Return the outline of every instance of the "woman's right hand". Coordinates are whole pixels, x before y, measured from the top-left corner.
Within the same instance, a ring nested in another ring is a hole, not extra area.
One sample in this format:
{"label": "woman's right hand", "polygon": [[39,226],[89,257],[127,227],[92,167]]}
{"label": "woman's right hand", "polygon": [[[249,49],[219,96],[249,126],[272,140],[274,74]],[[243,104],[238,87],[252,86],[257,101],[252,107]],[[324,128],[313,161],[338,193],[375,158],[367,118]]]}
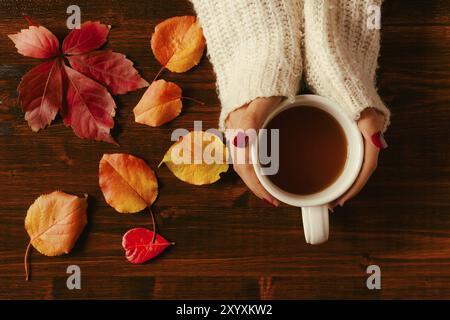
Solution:
{"label": "woman's right hand", "polygon": [[[259,181],[256,175],[250,160],[250,141],[247,139],[238,139],[235,137],[249,129],[254,129],[257,133],[267,116],[281,101],[282,97],[271,97],[269,98],[257,98],[251,102],[235,110],[229,114],[225,122],[226,128],[235,130],[235,135],[231,138],[230,149],[233,161],[233,167],[236,172],[241,178],[250,190],[258,197],[272,206],[277,208],[280,202],[267,192]],[[237,162],[238,155],[240,159],[245,159],[244,163]]]}

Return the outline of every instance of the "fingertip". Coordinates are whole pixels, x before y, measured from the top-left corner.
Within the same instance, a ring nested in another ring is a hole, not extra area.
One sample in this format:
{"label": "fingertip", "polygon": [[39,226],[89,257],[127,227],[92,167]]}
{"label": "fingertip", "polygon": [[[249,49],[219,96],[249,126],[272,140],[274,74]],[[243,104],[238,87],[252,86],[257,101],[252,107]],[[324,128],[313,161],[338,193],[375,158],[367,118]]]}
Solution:
{"label": "fingertip", "polygon": [[334,201],[328,204],[328,210],[332,212],[333,214],[334,212],[334,211],[336,208],[338,204],[336,201]]}
{"label": "fingertip", "polygon": [[270,194],[269,193],[264,191],[262,196],[261,199],[269,204],[273,207],[279,207],[280,203],[279,201]]}
{"label": "fingertip", "polygon": [[262,198],[263,201],[272,207],[274,207],[275,208],[279,206],[271,200],[270,200],[266,198]]}
{"label": "fingertip", "polygon": [[275,207],[279,207],[280,205],[280,203],[277,199],[273,198],[273,205],[274,203]]}

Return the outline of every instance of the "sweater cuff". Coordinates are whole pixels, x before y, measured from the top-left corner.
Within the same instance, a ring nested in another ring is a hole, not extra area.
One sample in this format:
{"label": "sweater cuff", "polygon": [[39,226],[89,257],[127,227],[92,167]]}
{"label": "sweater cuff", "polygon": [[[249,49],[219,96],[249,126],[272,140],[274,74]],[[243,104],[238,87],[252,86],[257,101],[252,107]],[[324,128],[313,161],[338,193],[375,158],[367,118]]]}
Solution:
{"label": "sweater cuff", "polygon": [[240,54],[236,59],[232,59],[224,68],[221,73],[216,73],[217,77],[217,87],[219,96],[222,106],[219,122],[219,129],[224,131],[226,118],[233,111],[257,98],[277,96],[285,97],[293,102],[300,86],[301,70],[299,66],[295,67],[289,64],[287,60],[283,59],[278,56],[271,55],[269,51],[260,46],[255,46],[255,54],[245,59]]}
{"label": "sweater cuff", "polygon": [[367,108],[374,108],[380,112],[385,116],[385,122],[383,132],[385,132],[390,123],[390,118],[391,114],[389,110],[383,102],[377,91],[374,81],[366,80],[354,76],[350,77],[343,78],[344,95],[335,96],[335,100],[347,110],[348,110],[352,119],[359,120],[361,112]]}

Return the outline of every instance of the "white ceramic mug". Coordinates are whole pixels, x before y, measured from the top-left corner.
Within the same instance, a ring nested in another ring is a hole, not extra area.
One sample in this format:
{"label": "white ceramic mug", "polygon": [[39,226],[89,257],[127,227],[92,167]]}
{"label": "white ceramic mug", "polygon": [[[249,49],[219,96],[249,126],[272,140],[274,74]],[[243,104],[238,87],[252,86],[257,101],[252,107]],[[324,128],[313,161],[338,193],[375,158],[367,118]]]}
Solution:
{"label": "white ceramic mug", "polygon": [[[259,180],[266,190],[273,196],[279,200],[292,206],[301,207],[304,231],[306,242],[310,244],[319,244],[327,241],[329,234],[328,204],[343,194],[349,189],[356,179],[360,171],[363,160],[364,147],[362,137],[355,121],[350,118],[338,105],[330,100],[320,96],[314,95],[298,95],[292,104],[286,100],[279,105],[267,118],[263,125],[263,129],[278,114],[290,108],[305,106],[310,106],[315,107],[327,112],[336,119],[342,128],[345,134],[347,142],[347,158],[343,169],[339,177],[327,188],[317,193],[309,195],[300,195],[287,192],[274,185],[262,171],[259,160],[252,161],[254,169]],[[259,137],[255,142],[251,144],[251,155],[252,159],[258,159],[258,143],[261,138],[261,131]]]}

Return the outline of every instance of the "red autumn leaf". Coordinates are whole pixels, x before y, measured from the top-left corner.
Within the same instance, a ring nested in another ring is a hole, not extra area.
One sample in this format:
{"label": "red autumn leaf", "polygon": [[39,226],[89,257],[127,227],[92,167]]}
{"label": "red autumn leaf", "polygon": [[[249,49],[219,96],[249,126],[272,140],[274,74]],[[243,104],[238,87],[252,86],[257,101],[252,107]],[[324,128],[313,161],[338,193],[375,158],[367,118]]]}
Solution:
{"label": "red autumn leaf", "polygon": [[69,67],[64,66],[67,76],[67,109],[64,115],[64,121],[66,125],[72,127],[76,135],[81,138],[115,143],[114,139],[110,136],[110,130],[114,125],[115,103],[112,97],[105,87],[93,80],[74,70]]}
{"label": "red autumn leaf", "polygon": [[18,87],[19,100],[25,113],[25,118],[32,130],[36,132],[44,128],[52,122],[56,116],[62,104],[63,94],[63,86],[60,59],[55,60],[42,63],[29,71],[22,79]]}
{"label": "red autumn leaf", "polygon": [[[66,67],[62,58],[58,57],[53,61],[45,63],[29,71],[23,78],[18,88],[19,94],[19,101],[25,113],[25,117],[33,131],[37,131],[48,125],[55,118],[58,111],[62,114],[65,124],[72,127],[76,135],[82,138],[92,139],[115,143],[114,139],[110,135],[110,129],[114,126],[115,104],[109,92],[99,82],[109,85],[113,94],[125,93],[148,85],[133,66],[133,63],[121,54],[110,51],[89,52],[98,48],[106,42],[110,27],[99,22],[87,21],[81,25],[81,29],[72,30],[64,41],[62,47],[63,54],[78,71]],[[25,17],[31,26],[16,34],[9,35],[19,52],[26,56],[41,58],[50,58],[60,55],[59,44],[58,40],[49,30],[44,27],[34,25],[30,18]]]}
{"label": "red autumn leaf", "polygon": [[67,36],[63,41],[62,50],[63,54],[70,55],[82,54],[90,52],[100,47],[106,42],[110,27],[104,24],[97,22],[88,21],[80,25],[80,29],[73,29]]}
{"label": "red autumn leaf", "polygon": [[113,94],[122,94],[148,86],[150,84],[140,76],[137,70],[133,67],[133,63],[122,54],[113,52],[110,49],[105,51],[96,51],[82,55],[69,56],[67,57],[72,67],[76,70],[91,78],[96,80],[101,83],[108,86]]}
{"label": "red autumn leaf", "polygon": [[15,34],[7,35],[14,43],[19,53],[25,56],[30,57],[36,58],[45,59],[57,56],[59,53],[59,42],[55,35],[43,26],[31,26],[27,29],[23,29],[19,32]]}
{"label": "red autumn leaf", "polygon": [[154,232],[144,228],[134,228],[125,233],[122,241],[122,245],[125,250],[125,254],[128,261],[134,264],[140,264],[152,259],[158,256],[172,244],[158,234],[154,237]]}

